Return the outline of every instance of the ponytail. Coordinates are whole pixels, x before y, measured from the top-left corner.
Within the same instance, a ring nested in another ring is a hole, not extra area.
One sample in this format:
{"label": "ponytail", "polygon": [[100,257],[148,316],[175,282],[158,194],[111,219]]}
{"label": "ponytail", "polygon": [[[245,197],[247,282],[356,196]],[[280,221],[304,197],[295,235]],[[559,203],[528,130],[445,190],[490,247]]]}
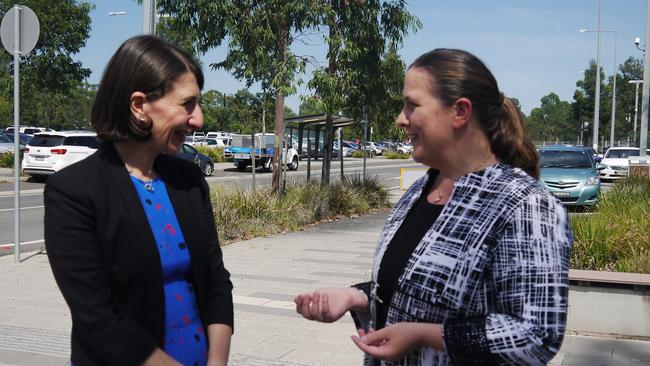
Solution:
{"label": "ponytail", "polygon": [[452,106],[460,97],[466,97],[472,102],[473,110],[478,122],[489,141],[491,150],[500,161],[514,167],[518,167],[535,179],[539,179],[539,157],[535,147],[528,135],[523,124],[523,119],[518,109],[511,100],[500,93],[496,80],[484,63],[475,56],[466,51],[454,49],[436,49],[419,56],[409,68],[423,68],[431,77],[431,86],[432,94],[441,100],[444,106]]}
{"label": "ponytail", "polygon": [[486,131],[489,139],[492,152],[503,162],[514,167],[518,167],[535,179],[539,179],[539,158],[537,151],[528,134],[523,124],[522,117],[518,109],[512,101],[501,93],[501,109],[498,114],[496,123],[491,125],[495,128],[491,131]]}

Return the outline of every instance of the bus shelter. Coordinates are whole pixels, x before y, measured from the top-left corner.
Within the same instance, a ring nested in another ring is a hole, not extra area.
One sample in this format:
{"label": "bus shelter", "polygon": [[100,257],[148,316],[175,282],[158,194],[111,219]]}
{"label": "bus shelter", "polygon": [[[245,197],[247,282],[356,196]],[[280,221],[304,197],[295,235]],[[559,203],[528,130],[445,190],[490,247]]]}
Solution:
{"label": "bus shelter", "polygon": [[[319,142],[324,138],[324,132],[326,121],[326,114],[317,114],[294,117],[285,119],[285,123],[287,131],[290,136],[295,136],[296,129],[298,134],[298,151],[302,158],[307,158],[307,180],[310,180],[311,170],[311,160],[314,159],[322,158],[324,154],[324,150],[323,143]],[[334,129],[351,125],[356,122],[351,118],[340,115],[332,115]],[[339,133],[339,153],[341,176],[343,176],[343,148],[342,135]]]}

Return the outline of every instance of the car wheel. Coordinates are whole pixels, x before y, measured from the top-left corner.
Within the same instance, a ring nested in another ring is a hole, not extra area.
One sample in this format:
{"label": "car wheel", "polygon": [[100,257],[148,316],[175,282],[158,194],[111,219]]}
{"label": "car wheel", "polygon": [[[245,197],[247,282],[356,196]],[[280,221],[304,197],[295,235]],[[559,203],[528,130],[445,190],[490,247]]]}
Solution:
{"label": "car wheel", "polygon": [[274,168],[273,163],[273,159],[271,158],[269,158],[264,166],[264,170],[268,172],[273,172]]}
{"label": "car wheel", "polygon": [[237,170],[242,172],[246,170],[247,164],[245,162],[241,162],[237,164]]}
{"label": "car wheel", "polygon": [[292,160],[292,162],[289,166],[289,170],[294,171],[298,169],[299,165],[298,157],[296,156],[294,156]]}
{"label": "car wheel", "polygon": [[210,176],[213,174],[214,168],[212,164],[208,163],[207,162],[203,168],[203,173],[205,177]]}

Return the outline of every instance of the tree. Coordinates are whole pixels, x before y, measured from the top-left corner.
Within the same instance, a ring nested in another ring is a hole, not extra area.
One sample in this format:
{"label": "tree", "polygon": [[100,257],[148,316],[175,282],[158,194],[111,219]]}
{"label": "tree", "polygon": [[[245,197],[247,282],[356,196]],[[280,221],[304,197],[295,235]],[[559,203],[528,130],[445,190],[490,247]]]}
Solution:
{"label": "tree", "polygon": [[[585,122],[590,122],[589,126],[593,129],[593,122],[595,98],[596,64],[594,60],[591,60],[588,68],[584,71],[584,75],[583,79],[576,82],[577,89],[574,94],[574,100],[572,104],[572,115],[574,123],[573,128],[579,131],[581,124]],[[599,118],[599,135],[604,128],[610,124],[603,119],[603,111],[606,105],[608,105],[605,93],[600,93],[600,100],[601,112]],[[603,70],[601,69],[600,77],[601,91],[607,90],[602,82],[605,78]],[[591,140],[591,137],[587,137],[588,133],[586,131],[585,141]]]}
{"label": "tree", "polygon": [[305,30],[317,24],[323,8],[320,1],[282,0],[249,0],[208,2],[197,0],[158,0],[159,11],[172,15],[167,26],[172,34],[181,35],[191,43],[197,51],[203,53],[221,44],[227,35],[229,40],[227,55],[223,61],[210,64],[211,68],[223,68],[230,71],[240,80],[245,80],[248,86],[260,82],[264,89],[275,95],[275,130],[276,138],[272,188],[277,191],[279,187],[279,162],[280,142],[284,121],[284,96],[295,92],[296,75],[305,71],[306,59],[293,54],[290,49],[291,44]]}
{"label": "tree", "polygon": [[571,104],[565,101],[561,101],[558,95],[553,92],[541,98],[541,106],[532,110],[530,116],[526,119],[527,128],[533,140],[553,141],[558,140],[562,142],[575,141],[577,136],[575,134],[576,129],[573,125]]}
{"label": "tree", "polygon": [[370,106],[387,95],[381,92],[386,86],[380,72],[382,65],[382,59],[387,50],[396,50],[409,30],[419,28],[419,21],[404,9],[405,5],[404,1],[382,1],[376,0],[362,1],[330,0],[324,2],[326,7],[322,21],[327,30],[327,34],[324,38],[328,48],[327,56],[328,65],[314,71],[312,80],[308,84],[315,92],[323,104],[326,119],[325,130],[324,153],[321,178],[321,184],[329,184],[330,166],[333,142],[333,113],[344,109],[347,116],[360,120],[363,114],[364,106]]}
{"label": "tree", "polygon": [[641,87],[639,87],[639,100],[637,124],[637,137],[635,141],[634,131],[635,99],[636,89],[635,85],[628,83],[632,80],[643,80],[643,63],[641,59],[630,57],[623,64],[618,66],[619,75],[617,80],[616,107],[616,140],[628,140],[633,144],[638,144],[638,133],[641,105]]}
{"label": "tree", "polygon": [[[40,23],[40,37],[34,49],[29,55],[21,58],[21,104],[30,107],[21,112],[21,120],[25,123],[37,125],[48,125],[54,122],[56,111],[61,105],[55,102],[69,103],[68,98],[74,98],[74,94],[84,89],[83,81],[90,75],[90,70],[83,67],[80,62],[73,60],[72,56],[85,46],[90,30],[90,11],[94,6],[90,4],[73,0],[25,0],[20,3],[29,7],[36,13]],[[13,57],[3,51],[0,56],[0,101],[13,101]],[[0,0],[1,9],[9,9],[15,2],[8,0]],[[0,114],[5,119],[4,110],[0,108]]]}

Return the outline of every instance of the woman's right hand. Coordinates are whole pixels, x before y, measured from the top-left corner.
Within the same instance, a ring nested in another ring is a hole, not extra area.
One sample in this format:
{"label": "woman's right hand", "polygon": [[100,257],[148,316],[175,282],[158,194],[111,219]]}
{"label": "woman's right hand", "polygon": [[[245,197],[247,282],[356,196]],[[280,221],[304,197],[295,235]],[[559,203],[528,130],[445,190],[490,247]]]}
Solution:
{"label": "woman's right hand", "polygon": [[348,310],[366,310],[368,306],[368,299],[364,293],[354,288],[323,288],[310,293],[300,294],[293,298],[296,305],[296,311],[306,319],[329,323],[339,320]]}

